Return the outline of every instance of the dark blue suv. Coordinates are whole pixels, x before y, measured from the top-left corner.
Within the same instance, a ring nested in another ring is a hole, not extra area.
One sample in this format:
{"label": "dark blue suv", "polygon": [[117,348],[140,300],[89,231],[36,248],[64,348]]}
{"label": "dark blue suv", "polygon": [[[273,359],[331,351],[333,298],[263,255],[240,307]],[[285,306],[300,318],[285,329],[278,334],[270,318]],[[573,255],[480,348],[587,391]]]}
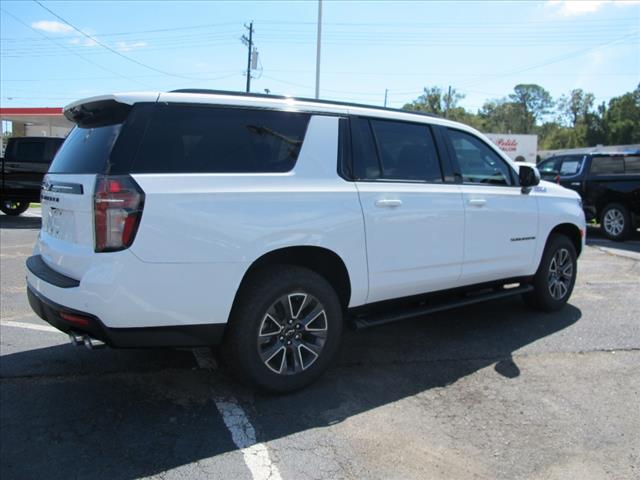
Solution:
{"label": "dark blue suv", "polygon": [[606,152],[558,155],[547,159],[537,165],[543,179],[557,182],[566,187],[574,190],[581,195],[587,221],[595,220],[599,222],[605,234],[613,240],[626,240],[640,224],[640,151],[614,153]]}

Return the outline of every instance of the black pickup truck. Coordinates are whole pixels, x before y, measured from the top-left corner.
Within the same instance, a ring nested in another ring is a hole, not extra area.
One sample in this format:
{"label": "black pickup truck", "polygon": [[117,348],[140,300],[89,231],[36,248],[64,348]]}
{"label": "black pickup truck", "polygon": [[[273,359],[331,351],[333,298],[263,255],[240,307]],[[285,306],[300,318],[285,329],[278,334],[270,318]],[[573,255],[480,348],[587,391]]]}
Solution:
{"label": "black pickup truck", "polygon": [[640,224],[640,151],[635,152],[611,153],[566,154],[549,158],[539,163],[538,168],[542,178],[557,182],[566,187],[577,191],[581,196],[587,221],[595,220],[599,222],[606,236],[613,240],[626,240]]}
{"label": "black pickup truck", "polygon": [[1,161],[1,175],[0,210],[6,214],[15,216],[21,214],[27,210],[30,202],[39,202],[41,185],[44,176],[53,158],[63,142],[64,138],[44,137],[15,137],[8,140],[4,156]]}

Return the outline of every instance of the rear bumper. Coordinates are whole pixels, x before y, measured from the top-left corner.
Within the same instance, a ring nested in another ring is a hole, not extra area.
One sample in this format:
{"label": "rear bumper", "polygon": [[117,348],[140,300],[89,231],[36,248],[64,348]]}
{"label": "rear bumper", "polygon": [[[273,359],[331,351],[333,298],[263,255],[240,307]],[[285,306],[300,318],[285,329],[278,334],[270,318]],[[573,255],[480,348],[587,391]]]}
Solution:
{"label": "rear bumper", "polygon": [[[35,313],[54,327],[63,332],[68,333],[73,332],[85,334],[100,340],[113,347],[122,348],[214,346],[221,343],[224,335],[225,324],[209,324],[151,327],[125,328],[109,328],[96,316],[60,305],[41,295],[28,284],[27,291],[29,303]],[[78,320],[83,320],[82,324],[78,324]],[[68,321],[69,317],[76,321]]]}

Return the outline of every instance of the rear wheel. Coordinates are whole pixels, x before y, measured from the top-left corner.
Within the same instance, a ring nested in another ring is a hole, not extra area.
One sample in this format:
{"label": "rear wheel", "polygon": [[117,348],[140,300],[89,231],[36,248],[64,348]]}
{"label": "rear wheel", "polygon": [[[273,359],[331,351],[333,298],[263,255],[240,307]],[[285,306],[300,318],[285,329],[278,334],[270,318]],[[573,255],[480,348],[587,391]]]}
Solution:
{"label": "rear wheel", "polygon": [[0,204],[0,210],[7,215],[14,216],[18,216],[25,212],[29,207],[29,202],[4,200]]}
{"label": "rear wheel", "polygon": [[337,294],[325,278],[308,269],[292,266],[280,266],[252,274],[243,287],[233,312],[224,346],[226,360],[230,368],[242,379],[260,388],[277,392],[288,392],[304,387],[319,377],[332,360],[339,346],[342,330],[342,309]]}
{"label": "rear wheel", "polygon": [[523,295],[526,303],[535,308],[545,311],[554,311],[563,307],[570,297],[575,283],[577,271],[577,264],[575,248],[572,242],[568,237],[558,234],[552,234],[549,238],[538,270],[535,275],[532,283],[534,290]]}
{"label": "rear wheel", "polygon": [[601,217],[601,227],[606,236],[612,240],[617,241],[622,241],[629,237],[632,229],[632,225],[630,213],[627,207],[619,203],[611,203],[604,208]]}

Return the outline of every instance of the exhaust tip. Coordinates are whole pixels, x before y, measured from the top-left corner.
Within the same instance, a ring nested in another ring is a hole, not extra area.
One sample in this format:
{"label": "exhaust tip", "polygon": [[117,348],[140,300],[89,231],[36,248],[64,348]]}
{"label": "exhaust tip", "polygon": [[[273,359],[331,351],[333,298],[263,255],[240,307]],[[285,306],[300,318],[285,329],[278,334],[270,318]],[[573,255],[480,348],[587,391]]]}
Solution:
{"label": "exhaust tip", "polygon": [[83,340],[84,344],[87,349],[92,350],[102,348],[106,346],[106,344],[102,341],[91,337],[87,335],[85,335]]}
{"label": "exhaust tip", "polygon": [[70,332],[68,335],[71,344],[75,346],[79,346],[84,344],[84,338],[85,336],[74,332]]}

